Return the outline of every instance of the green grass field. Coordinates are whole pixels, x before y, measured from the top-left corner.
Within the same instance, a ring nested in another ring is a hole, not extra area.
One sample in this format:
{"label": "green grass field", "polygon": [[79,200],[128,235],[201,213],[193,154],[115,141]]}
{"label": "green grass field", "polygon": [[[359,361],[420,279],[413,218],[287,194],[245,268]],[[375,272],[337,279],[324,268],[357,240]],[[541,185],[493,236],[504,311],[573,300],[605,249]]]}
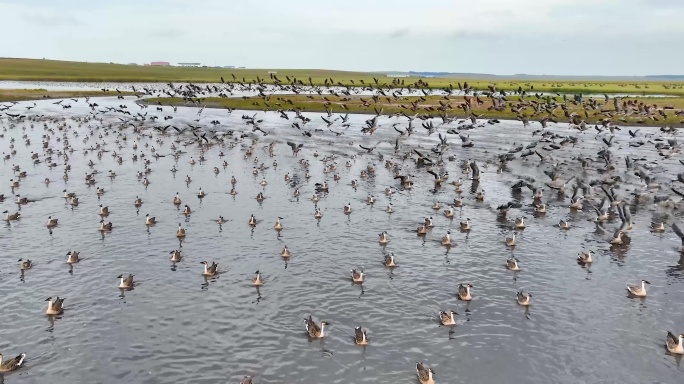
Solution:
{"label": "green grass field", "polygon": [[[88,96],[90,97],[115,96],[119,93],[115,91],[109,91],[105,92],[101,91],[48,91],[44,89],[0,89],[0,103],[11,101],[24,101],[29,100],[50,99],[73,98],[78,98]],[[133,95],[129,92],[122,92],[121,95]]]}
{"label": "green grass field", "polygon": [[[148,103],[155,104],[187,106],[249,110],[273,111],[278,110],[291,111],[300,110],[304,112],[326,112],[326,107],[336,114],[354,113],[375,114],[377,109],[384,115],[399,113],[439,116],[440,102],[450,104],[452,108],[446,111],[449,117],[468,117],[471,113],[466,113],[457,106],[465,101],[462,96],[451,97],[448,101],[441,96],[429,96],[420,101],[415,111],[411,109],[411,102],[419,101],[418,97],[403,97],[398,100],[381,98],[375,103],[368,97],[351,97],[344,101],[339,97],[328,95],[323,100],[323,96],[289,95],[272,95],[268,101],[258,97],[242,98],[206,98],[195,104],[189,103],[179,98],[159,98],[145,99]],[[612,118],[613,123],[620,125],[684,126],[684,116],[678,116],[671,110],[667,110],[667,118],[657,115],[658,121],[638,116],[617,116]],[[491,110],[492,102],[488,99],[483,99],[484,103],[473,107],[472,112],[481,118],[516,119],[516,115],[509,107],[502,111]],[[628,99],[660,106],[670,106],[677,110],[684,110],[684,97],[671,97],[663,98],[648,97]],[[579,114],[587,123],[595,124],[607,116],[599,110],[588,111],[586,115],[582,106],[567,102],[569,112]],[[548,115],[547,113],[534,115],[532,109],[528,108],[521,114],[533,120],[539,120]],[[559,122],[568,122],[560,108],[556,108],[554,114]],[[604,112],[613,112],[612,102],[602,108]],[[556,97],[557,102],[562,104],[562,97]],[[362,100],[370,101],[369,106],[365,106]]]}
{"label": "green grass field", "polygon": [[0,80],[86,82],[218,82],[222,76],[227,81],[233,81],[233,76],[239,81],[252,82],[259,78],[268,83],[274,82],[269,76],[269,71],[277,72],[276,76],[284,83],[289,83],[287,77],[300,80],[308,84],[309,76],[315,85],[323,85],[325,80],[332,78],[335,84],[350,85],[375,84],[374,78],[378,79],[380,85],[394,87],[413,84],[420,80],[427,82],[429,88],[446,88],[450,86],[457,87],[457,83],[467,82],[476,89],[486,90],[488,85],[495,84],[498,89],[510,91],[520,88],[532,92],[580,93],[587,94],[622,93],[633,95],[677,95],[684,96],[684,82],[652,82],[648,81],[634,82],[560,81],[520,81],[500,79],[496,81],[452,78],[426,78],[408,77],[399,79],[400,85],[392,84],[392,79],[383,74],[313,69],[235,69],[213,68],[159,67],[98,63],[74,62],[46,60],[0,58]]}

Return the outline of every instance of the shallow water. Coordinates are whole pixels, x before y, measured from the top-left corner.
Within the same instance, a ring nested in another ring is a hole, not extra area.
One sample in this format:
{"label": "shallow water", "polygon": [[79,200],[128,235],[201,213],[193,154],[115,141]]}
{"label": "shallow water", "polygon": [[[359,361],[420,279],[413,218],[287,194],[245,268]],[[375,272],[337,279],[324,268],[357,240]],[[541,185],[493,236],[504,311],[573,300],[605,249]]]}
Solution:
{"label": "shallow water", "polygon": [[[596,233],[591,211],[569,213],[568,203],[547,190],[548,214],[537,218],[529,206],[511,212],[510,220],[497,218],[495,207],[512,199],[531,204],[530,191],[512,197],[509,186],[524,175],[548,182],[537,157],[512,162],[504,174],[483,163],[517,143],[530,143],[532,129],[513,121],[467,131],[477,146],[461,149],[458,137],[449,135],[455,162],[446,162],[452,180],[464,178],[463,207],[452,221],[430,207],[435,200],[448,204],[457,195],[449,184],[434,192],[431,176],[408,161],[395,160],[416,180],[413,190],[400,190],[390,198],[396,212],[387,215],[385,186],[398,185],[375,152],[392,159],[395,132],[388,126],[397,119],[381,118],[382,128],[372,136],[361,136],[359,130],[367,116],[350,116],[352,126],[340,137],[321,131],[308,139],[273,112],[259,114],[269,135],[260,139],[251,158],[244,160],[244,149],[214,146],[205,151],[206,163],[188,164],[200,156],[198,145],[177,145],[185,152],[176,163],[169,147],[178,135],[139,137],[129,128],[107,130],[94,121],[80,125],[72,119],[90,113],[82,99],[66,111],[46,99],[26,114],[65,117],[73,151],[69,181],[62,180],[63,169],[31,164],[31,151],[42,153],[43,122],[2,123],[8,129],[0,143],[0,151],[9,153],[9,138],[13,137],[18,154],[0,165],[4,209],[21,212],[21,220],[0,226],[5,257],[0,262],[0,351],[7,356],[27,352],[26,368],[4,376],[5,382],[50,383],[96,382],[177,383],[238,382],[246,374],[254,375],[256,383],[415,383],[415,361],[422,361],[436,370],[438,383],[479,382],[573,383],[582,382],[680,382],[684,371],[681,360],[664,351],[665,331],[683,332],[684,263],[678,251],[680,240],[669,230],[662,235],[649,232],[649,221],[657,215],[669,214],[668,223],[677,221],[678,212],[645,203],[631,207],[636,225],[628,245],[612,248],[608,242],[620,219],[612,218],[605,234]],[[198,124],[208,130],[211,119],[221,120],[218,130],[251,131],[240,119],[240,111],[204,110],[199,123],[196,109],[167,107],[159,116],[174,115],[173,125]],[[581,154],[593,156],[600,147],[593,133],[578,134],[559,124],[552,131],[581,138],[578,147],[554,151],[555,161],[568,160],[564,174],[596,180],[596,171],[582,172],[570,158]],[[630,156],[658,160],[657,180],[673,179],[679,164],[676,157],[661,160],[650,145],[629,149]],[[485,200],[478,203],[460,166],[461,159],[475,159],[480,163]],[[623,170],[627,129],[618,132],[613,150],[620,160],[617,173],[628,180],[619,193],[626,197],[639,179]],[[13,163],[29,173],[15,192],[36,201],[20,207],[13,203],[9,187]],[[308,340],[304,330],[304,316],[331,322],[324,340]],[[420,147],[426,152],[439,140],[421,129],[402,141],[403,150]],[[644,278],[651,281],[648,299],[628,299],[624,286]],[[66,297],[64,314],[55,319],[44,316],[46,297]],[[330,193],[321,197],[322,220],[314,220],[314,182],[329,181]],[[151,158],[150,185],[146,189],[135,174],[145,166],[131,159],[134,152]],[[512,218],[526,215],[528,227],[517,233],[518,245],[511,251],[503,242],[513,231]],[[182,245],[184,260],[173,266],[168,253],[180,245],[174,234],[179,222],[188,230]],[[114,229],[105,235],[99,232],[98,205],[109,206]],[[438,310],[456,309],[458,325],[452,329],[438,326]],[[339,182],[323,172],[322,155],[336,153]],[[353,345],[353,328],[360,325],[367,329],[371,344],[364,348]],[[140,284],[130,291],[120,292],[116,275],[132,273]],[[120,152],[125,160],[120,166],[109,151],[99,160],[95,151],[82,151],[104,141],[107,150]],[[207,280],[201,276],[203,260],[219,262],[221,275]],[[533,305],[527,310],[515,304],[515,292],[521,288],[533,293]],[[454,296],[460,283],[473,283],[473,301],[466,304]],[[579,250],[596,250],[596,261],[588,268],[574,262]],[[414,230],[426,216],[434,216],[435,228],[423,239]],[[126,103],[132,112],[143,111],[132,100],[97,99],[101,107]],[[187,218],[171,203],[177,191],[194,212]],[[363,268],[367,281],[361,286],[349,282],[350,268]],[[523,270],[514,274],[503,266],[512,253],[520,259]],[[70,269],[65,262],[68,250],[80,250],[83,260]],[[394,252],[399,267],[391,270],[382,266],[383,252]],[[72,207],[62,198],[64,189],[81,197],[79,207]],[[457,244],[448,250],[438,242],[448,228]],[[250,280],[256,270],[262,272],[267,283],[257,291]],[[376,177],[360,179],[360,171],[370,163],[377,165]],[[301,155],[295,158],[285,140],[305,143]],[[35,266],[21,276],[18,258],[33,259]],[[83,174],[98,169],[97,186],[85,185]],[[459,221],[470,217],[473,229],[468,233],[459,232]],[[381,141],[373,154],[362,154],[356,144],[374,145]],[[388,231],[390,243],[384,249],[377,242],[379,232]],[[306,181],[300,158],[309,159],[312,178]],[[60,132],[51,136],[50,148],[63,149]],[[324,128],[318,114],[306,114],[314,120],[306,128]],[[60,219],[50,234],[45,225],[49,214]],[[255,157],[269,168],[252,176]],[[556,227],[561,217],[573,223],[569,232]],[[287,263],[278,255],[285,244],[293,254]],[[231,174],[237,178],[236,197],[229,196]],[[272,226],[280,215],[285,229],[278,235]],[[115,144],[117,131],[128,137],[119,150]],[[251,213],[261,221],[253,230],[246,224]],[[275,157],[269,158],[265,145],[275,140]],[[144,223],[147,212],[159,222],[148,228]],[[375,207],[364,204],[369,193],[377,197]],[[105,115],[105,125],[118,122],[118,115]],[[354,211],[347,217],[341,208],[350,201]],[[24,126],[32,144],[25,146],[21,137]],[[132,204],[137,195],[145,202],[138,211]],[[267,197],[261,205],[254,199],[259,190]],[[344,167],[351,154],[359,155],[350,168]],[[220,227],[214,221],[220,214],[229,221]],[[221,167],[220,150],[226,153],[227,168]],[[150,147],[167,157],[152,159]],[[208,196],[201,200],[195,195],[201,186]],[[296,177],[297,183],[284,182],[287,173]],[[292,197],[295,183],[301,192],[299,199]],[[95,135],[84,143],[90,125]],[[118,174],[113,180],[105,176],[110,169]],[[360,181],[356,190],[349,185],[352,178]],[[107,190],[98,200],[96,187]],[[269,185],[258,185],[263,176]],[[187,133],[180,141],[193,140]]]}

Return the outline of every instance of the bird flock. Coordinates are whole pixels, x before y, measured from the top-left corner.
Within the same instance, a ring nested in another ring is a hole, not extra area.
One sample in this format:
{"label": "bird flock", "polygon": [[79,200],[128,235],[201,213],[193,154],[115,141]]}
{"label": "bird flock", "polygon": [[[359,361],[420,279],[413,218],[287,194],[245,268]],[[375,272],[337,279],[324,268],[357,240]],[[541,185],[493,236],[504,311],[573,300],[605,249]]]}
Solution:
{"label": "bird flock", "polygon": [[[86,103],[89,113],[67,117],[43,112],[33,103],[0,103],[3,152],[2,176],[11,192],[0,196],[7,225],[24,220],[39,221],[35,215],[23,216],[21,211],[35,202],[35,197],[20,194],[25,183],[44,183],[50,192],[74,209],[85,200],[103,200],[113,192],[104,187],[103,178],[115,186],[127,166],[142,168],[135,173],[140,194],[123,197],[131,202],[129,212],[109,212],[109,207],[99,203],[97,228],[103,238],[117,229],[116,215],[135,215],[148,204],[140,196],[156,178],[175,178],[179,162],[210,165],[228,195],[235,196],[241,192],[234,171],[248,167],[262,190],[254,198],[258,205],[268,205],[267,185],[280,182],[290,189],[292,199],[309,198],[315,207],[294,220],[325,221],[328,215],[354,216],[357,205],[375,206],[381,194],[388,202],[382,213],[402,215],[396,204],[418,187],[436,196],[433,202],[421,202],[432,215],[415,219],[418,226],[405,229],[421,238],[432,235],[438,215],[449,223],[436,247],[458,247],[457,231],[466,234],[477,230],[481,220],[470,207],[491,204],[491,211],[508,230],[499,240],[502,250],[512,254],[499,266],[513,273],[526,273],[525,259],[516,256],[517,238],[528,226],[535,226],[551,207],[569,214],[558,219],[557,231],[587,231],[578,221],[591,221],[596,234],[605,234],[603,249],[575,249],[577,263],[582,267],[590,266],[601,252],[639,240],[632,215],[636,207],[648,207],[655,215],[649,230],[654,233],[672,232],[681,239],[684,253],[684,234],[675,221],[684,182],[684,172],[668,169],[661,162],[680,158],[677,128],[630,129],[628,139],[615,135],[620,128],[606,117],[592,134],[580,116],[568,115],[570,125],[557,124],[548,116],[533,121],[522,113],[526,107],[552,114],[555,107],[567,111],[563,103],[551,107],[542,103],[507,102],[506,94],[492,86],[480,93],[459,83],[459,91],[472,95],[473,104],[486,95],[505,108],[515,104],[522,124],[517,134],[530,137],[495,151],[487,150],[477,160],[469,150],[487,144],[470,137],[466,130],[485,131],[499,120],[483,120],[473,114],[461,121],[447,116],[446,102],[439,118],[420,114],[415,103],[412,113],[384,114],[382,108],[361,124],[342,111],[336,115],[331,102],[319,120],[299,110],[287,110],[287,94],[307,93],[322,96],[324,92],[351,96],[357,88],[336,86],[332,79],[322,88],[293,79],[268,86],[259,79],[253,85],[235,78],[230,83],[221,78],[221,85],[171,84],[156,88],[133,89],[140,112],[129,112],[130,104],[100,107],[106,102],[89,98],[56,101],[51,104],[66,109],[77,103]],[[276,98],[284,107],[274,112],[244,113],[238,126],[203,117],[202,98],[209,93],[231,98],[237,92],[254,92],[266,103]],[[287,231],[287,219],[275,213],[273,217],[225,217],[217,214],[213,225],[273,226],[275,232]],[[154,111],[141,112],[150,106],[140,97],[158,95],[181,98],[198,109],[194,121],[174,121],[179,107],[157,103]],[[480,185],[514,170],[518,181],[510,185],[510,198],[490,197]],[[304,318],[303,335],[313,339],[325,338],[333,327],[342,327],[310,314]],[[362,180],[372,180],[384,172],[395,182],[361,200],[353,196]],[[164,251],[170,264],[189,262],[182,245],[193,236],[180,222],[175,233],[179,248]],[[679,332],[665,332],[662,342],[668,353],[684,355],[684,323]],[[625,113],[639,113],[652,119],[663,109],[613,99],[616,108]],[[170,207],[189,220],[195,210],[181,192],[169,191]],[[46,316],[69,316],[69,297],[47,297]],[[218,260],[198,260],[197,275],[210,279],[227,272]],[[529,309],[544,292],[510,291],[510,303]],[[455,288],[454,298],[466,303],[477,298],[477,285],[464,281]],[[457,311],[447,308],[431,315],[439,326],[454,327],[459,323]],[[647,298],[648,276],[639,281],[626,282],[626,294],[633,298]],[[362,347],[372,344],[364,324],[349,324],[354,336],[349,341]],[[9,360],[0,356],[0,372],[14,371],[24,366],[27,354],[21,353]],[[416,362],[415,373],[420,384],[434,383],[435,371],[424,362]],[[362,100],[370,106],[383,97],[393,97],[377,85],[363,84],[358,89],[373,93],[371,98]],[[336,188],[349,195],[348,203],[338,207],[325,207],[327,195]],[[44,266],[24,253],[18,264],[22,277]],[[78,248],[62,252],[70,269],[93,261],[81,257]],[[138,285],[134,270],[116,276],[120,290],[132,290]],[[70,230],[57,217],[50,215],[39,220],[50,233]],[[378,262],[388,269],[398,268],[404,255],[386,251]],[[349,266],[347,278],[355,285],[363,285],[369,278],[359,266]],[[275,178],[279,157],[296,163],[279,181]],[[564,102],[583,104],[594,110],[602,109],[594,98],[573,97]],[[384,251],[391,244],[394,234],[384,230],[374,239]],[[269,281],[258,269],[248,283],[268,290]],[[653,157],[633,157],[631,148],[653,145]],[[68,188],[78,180],[94,191],[91,195],[78,195]],[[270,114],[292,122],[270,127],[263,114]],[[159,220],[148,212],[140,224],[150,230]],[[72,163],[83,164],[89,170],[84,176],[71,174]],[[189,189],[195,175],[191,173],[173,182]],[[106,155],[121,168],[97,169]],[[31,176],[49,170],[61,178],[39,180]],[[277,257],[287,260],[297,252],[284,245]],[[239,152],[243,162],[229,165],[226,154]],[[314,160],[323,164],[323,174],[309,173]],[[530,168],[540,168],[547,179],[537,180]],[[174,159],[170,169],[159,166],[163,157]],[[200,201],[212,193],[199,188],[195,194]],[[416,119],[421,119],[425,137],[413,127]],[[365,164],[357,175],[346,171],[357,164]],[[253,377],[245,375],[242,384],[252,383]],[[423,90],[420,83],[408,91]],[[24,169],[15,163],[34,164]],[[456,216],[465,218],[451,226]],[[38,133],[41,142],[30,141]],[[334,150],[343,145],[348,152]],[[591,153],[584,148],[598,148]]]}

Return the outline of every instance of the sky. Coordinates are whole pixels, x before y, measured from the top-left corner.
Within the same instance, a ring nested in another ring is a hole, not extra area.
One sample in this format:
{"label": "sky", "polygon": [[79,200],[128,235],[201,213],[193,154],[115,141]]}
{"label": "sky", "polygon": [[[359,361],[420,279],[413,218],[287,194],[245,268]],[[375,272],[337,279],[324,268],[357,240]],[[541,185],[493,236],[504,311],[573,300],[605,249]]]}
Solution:
{"label": "sky", "polygon": [[684,0],[352,0],[338,1],[316,0],[270,0],[248,1],[216,0],[0,0],[0,57],[20,57],[65,60],[128,63],[146,63],[152,61],[199,62],[205,65],[231,65],[258,68],[315,68],[360,71],[438,71],[500,74],[573,75],[611,75],[620,76],[664,74],[684,74]]}

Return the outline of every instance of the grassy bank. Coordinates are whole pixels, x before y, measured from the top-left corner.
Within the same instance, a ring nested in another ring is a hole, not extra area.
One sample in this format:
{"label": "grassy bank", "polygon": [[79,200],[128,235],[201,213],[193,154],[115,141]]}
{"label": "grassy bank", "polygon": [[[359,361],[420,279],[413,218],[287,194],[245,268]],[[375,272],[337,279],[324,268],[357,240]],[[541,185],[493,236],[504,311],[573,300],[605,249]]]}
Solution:
{"label": "grassy bank", "polygon": [[[415,97],[402,97],[397,100],[393,99],[379,98],[376,103],[369,96],[363,97],[355,96],[344,98],[329,95],[325,96],[290,95],[272,95],[267,102],[261,97],[237,98],[203,98],[199,104],[193,104],[178,98],[156,98],[144,99],[149,103],[161,103],[165,105],[190,106],[205,106],[209,108],[224,108],[248,110],[274,111],[281,110],[287,111],[324,112],[328,109],[337,114],[353,113],[374,114],[379,110],[383,115],[398,113],[440,116],[439,108],[448,103],[450,107],[446,112],[448,117],[469,117],[471,112],[466,113],[459,105],[466,102],[463,96],[451,97],[447,100],[441,96]],[[483,104],[473,103],[472,113],[481,118],[494,119],[515,119],[519,116],[524,116],[532,120],[540,120],[549,114],[545,112],[535,114],[532,108],[528,107],[515,114],[511,109],[511,104],[518,104],[518,101],[509,101],[509,105],[505,110],[499,111],[493,109],[492,100],[482,98]],[[616,116],[611,119],[617,125],[679,126],[684,126],[684,116],[676,116],[674,110],[665,110],[667,118],[656,114],[658,121],[638,116]],[[611,101],[606,107],[587,111],[586,115],[583,106],[567,103],[569,114],[576,113],[589,124],[595,124],[606,117],[605,112],[615,112]],[[678,110],[684,110],[684,97],[659,98],[650,97],[646,98],[628,98],[651,105],[655,104],[661,107],[670,106]],[[559,106],[553,111],[557,121],[562,122],[570,121]],[[562,98],[557,96],[556,101],[562,104]],[[417,103],[414,111],[412,104]],[[527,101],[536,100],[528,97]]]}
{"label": "grassy bank", "polygon": [[[50,91],[43,89],[0,89],[0,102],[36,100],[45,99],[53,99],[89,97],[115,96],[119,94],[115,91],[63,91]],[[129,92],[122,92],[121,95],[133,95]]]}
{"label": "grassy bank", "polygon": [[521,81],[501,79],[478,80],[454,77],[430,78],[407,77],[397,79],[399,84],[392,84],[393,79],[383,74],[313,69],[240,69],[140,66],[103,63],[72,62],[47,60],[0,58],[0,80],[34,81],[93,82],[218,82],[222,76],[228,82],[236,81],[253,82],[258,78],[267,83],[273,83],[274,79],[269,76],[269,72],[274,71],[281,82],[289,83],[295,79],[309,85],[309,77],[314,85],[324,85],[325,81],[332,78],[335,85],[353,86],[374,85],[377,78],[379,85],[394,87],[408,86],[419,81],[426,82],[428,88],[446,88],[467,82],[472,87],[479,90],[487,90],[489,85],[495,84],[498,90],[513,91],[521,88],[529,92],[578,93],[588,94],[621,93],[633,95],[684,95],[684,82],[660,82],[654,81],[626,82],[608,81],[604,82],[590,81],[543,81],[539,80]]}

